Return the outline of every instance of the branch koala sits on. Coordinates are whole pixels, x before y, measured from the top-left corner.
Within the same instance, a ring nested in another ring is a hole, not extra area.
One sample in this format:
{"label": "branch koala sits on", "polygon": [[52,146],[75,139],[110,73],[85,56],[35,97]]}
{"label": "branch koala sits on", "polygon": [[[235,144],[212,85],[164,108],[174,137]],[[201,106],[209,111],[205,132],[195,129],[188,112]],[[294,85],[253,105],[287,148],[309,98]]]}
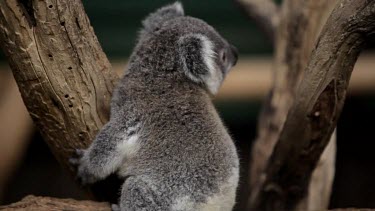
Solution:
{"label": "branch koala sits on", "polygon": [[143,22],[143,28],[139,35],[138,42],[129,60],[128,68],[113,95],[110,120],[101,130],[89,148],[85,150],[77,150],[78,158],[72,158],[71,163],[78,165],[78,176],[84,184],[92,183],[105,178],[115,172],[125,180],[122,188],[118,206],[114,204],[113,209],[131,211],[174,210],[178,211],[207,210],[231,210],[235,202],[235,195],[239,174],[239,162],[235,146],[213,105],[209,96],[216,94],[226,75],[237,60],[237,50],[217,33],[214,28],[201,20],[185,15],[181,4],[177,2],[161,8],[147,17]]}

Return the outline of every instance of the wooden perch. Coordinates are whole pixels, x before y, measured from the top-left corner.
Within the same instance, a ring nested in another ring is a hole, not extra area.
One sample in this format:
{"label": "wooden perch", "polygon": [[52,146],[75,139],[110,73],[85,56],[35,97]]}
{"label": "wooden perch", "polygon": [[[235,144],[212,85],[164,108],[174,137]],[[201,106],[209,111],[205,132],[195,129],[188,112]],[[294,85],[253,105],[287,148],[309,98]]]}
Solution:
{"label": "wooden perch", "polygon": [[[0,206],[0,210],[12,211],[15,210],[20,211],[25,210],[29,211],[32,210],[39,211],[62,210],[74,210],[97,211],[110,211],[111,209],[108,203],[103,202],[81,201],[76,200],[72,199],[61,199],[49,197],[38,197],[30,195],[24,198],[20,201],[9,205],[4,206]],[[375,209],[368,209],[348,208],[343,209],[334,209],[330,211],[375,211]]]}
{"label": "wooden perch", "polygon": [[61,199],[49,197],[38,197],[30,195],[24,198],[20,201],[9,205],[4,206],[0,206],[0,210],[8,210],[6,211],[18,210],[16,211],[25,210],[45,211],[56,210],[74,210],[97,211],[112,211],[108,203],[102,202],[83,201],[79,201],[72,199]]}
{"label": "wooden perch", "polygon": [[279,9],[275,2],[271,0],[234,0],[246,14],[248,16],[256,22],[256,23],[266,35],[273,43],[274,39],[275,32],[279,23]]}
{"label": "wooden perch", "polygon": [[334,129],[343,106],[347,87],[353,67],[359,54],[370,35],[374,35],[375,23],[375,1],[359,0],[341,0],[332,13],[322,31],[311,57],[301,83],[296,94],[294,102],[289,112],[279,139],[268,162],[262,184],[253,197],[250,204],[252,210],[292,210],[306,194],[311,175]]}

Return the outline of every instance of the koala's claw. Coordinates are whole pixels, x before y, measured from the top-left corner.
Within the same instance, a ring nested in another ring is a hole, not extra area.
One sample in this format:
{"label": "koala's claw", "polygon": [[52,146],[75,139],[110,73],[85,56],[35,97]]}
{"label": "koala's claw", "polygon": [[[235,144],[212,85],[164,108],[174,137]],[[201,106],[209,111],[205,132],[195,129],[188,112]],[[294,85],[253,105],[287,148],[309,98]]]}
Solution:
{"label": "koala's claw", "polygon": [[74,166],[78,166],[80,163],[80,159],[78,158],[70,158],[69,161],[69,163],[73,165]]}
{"label": "koala's claw", "polygon": [[95,182],[98,180],[96,176],[90,173],[88,166],[87,159],[84,159],[84,156],[87,150],[85,149],[77,149],[76,148],[75,153],[69,160],[69,163],[76,167],[77,169],[77,174],[75,179],[81,184],[84,186]]}
{"label": "koala's claw", "polygon": [[84,149],[76,149],[75,152],[77,156],[78,157],[82,157],[84,154],[86,150]]}
{"label": "koala's claw", "polygon": [[119,205],[115,204],[112,204],[111,207],[112,211],[120,211],[120,209]]}
{"label": "koala's claw", "polygon": [[85,186],[89,184],[91,184],[97,181],[99,179],[88,170],[86,165],[79,159],[70,159],[69,161],[73,164],[77,166],[77,174],[75,178],[81,185]]}
{"label": "koala's claw", "polygon": [[74,156],[69,159],[69,163],[70,163],[74,166],[79,166],[82,161],[81,162],[83,155],[84,157],[84,154],[86,150],[82,149],[76,149],[74,154],[72,155]]}
{"label": "koala's claw", "polygon": [[89,185],[87,184],[91,184],[97,181],[97,178],[93,175],[87,172],[88,171],[80,170],[82,171],[78,171],[78,173],[76,177],[76,178],[79,182],[81,184],[84,186]]}

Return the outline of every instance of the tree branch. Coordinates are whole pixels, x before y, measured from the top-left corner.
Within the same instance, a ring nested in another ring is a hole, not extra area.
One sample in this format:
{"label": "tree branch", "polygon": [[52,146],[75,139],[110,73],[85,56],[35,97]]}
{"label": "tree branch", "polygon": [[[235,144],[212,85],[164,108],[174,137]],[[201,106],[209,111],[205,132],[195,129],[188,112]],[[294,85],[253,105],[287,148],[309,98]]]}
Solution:
{"label": "tree branch", "polygon": [[275,2],[271,0],[234,0],[246,14],[249,17],[255,21],[258,26],[266,35],[272,42],[274,42],[275,34],[275,32],[279,23],[279,9]]}
{"label": "tree branch", "polygon": [[44,1],[18,0],[2,0],[0,4],[0,44],[8,60],[16,80],[24,102],[34,122],[57,159],[64,166],[69,168],[71,172],[75,171],[68,161],[75,149],[87,147],[94,138],[97,132],[108,119],[109,115],[109,104],[113,88],[117,80],[116,74],[111,71],[111,66],[101,48],[80,0],[48,0]]}
{"label": "tree branch", "polygon": [[306,194],[311,175],[334,129],[343,106],[347,87],[353,67],[359,54],[370,35],[374,35],[375,23],[375,1],[361,0],[341,0],[332,13],[323,29],[317,44],[313,52],[302,81],[299,87],[292,107],[288,114],[284,127],[266,168],[264,181],[251,204],[252,210],[292,210]]}
{"label": "tree branch", "polygon": [[72,199],[61,199],[49,197],[39,197],[30,195],[25,197],[20,201],[9,205],[4,206],[0,206],[0,209],[9,210],[9,211],[14,210],[36,210],[40,211],[59,210],[74,210],[97,211],[110,211],[111,209],[108,203],[104,202],[83,201],[79,201]]}
{"label": "tree branch", "polygon": [[[295,98],[296,92],[299,85],[317,38],[327,18],[332,11],[336,1],[316,0],[285,0],[282,5],[280,16],[280,23],[276,35],[273,85],[272,89],[264,104],[263,109],[259,118],[258,129],[258,136],[253,146],[251,155],[250,176],[250,187],[251,193],[249,201],[253,201],[256,194],[265,178],[264,173],[266,166],[279,137],[288,113]],[[330,187],[327,183],[333,179],[325,175],[327,177],[321,177],[328,181],[324,182],[314,180],[315,183],[310,185],[316,190],[324,190],[321,186]],[[324,172],[332,172],[324,169],[333,167],[331,162],[326,162],[322,160],[322,164],[315,174],[322,175],[319,171]],[[333,151],[327,153],[326,157],[328,161],[334,160],[335,154],[335,144],[330,149]],[[306,201],[305,205],[301,209],[308,210],[309,202]],[[316,193],[314,194],[323,197],[330,193]],[[322,204],[312,203],[316,205],[320,205],[320,209],[325,209],[326,205]]]}
{"label": "tree branch", "polygon": [[0,43],[7,57],[25,103],[29,112],[44,138],[60,162],[73,170],[67,161],[74,149],[86,147],[94,138],[96,133],[107,120],[109,113],[109,102],[116,78],[114,73],[111,73],[111,67],[99,44],[80,1],[76,0],[52,1],[33,1],[31,5],[31,13],[25,18],[25,14],[29,11],[26,5],[17,1],[7,0],[0,2]]}
{"label": "tree branch", "polygon": [[307,196],[301,200],[297,205],[295,210],[304,210],[308,211],[323,210],[328,208],[331,197],[332,189],[335,173],[336,149],[336,129],[332,135],[317,164],[312,174],[308,188]]}
{"label": "tree branch", "polygon": [[[74,210],[97,211],[110,211],[111,209],[108,203],[104,202],[82,201],[71,199],[61,199],[49,197],[39,197],[30,195],[25,197],[20,201],[9,205],[0,206],[0,210],[5,210],[9,211],[16,210],[18,211],[23,210],[35,210],[40,211],[61,210]],[[375,209],[370,209],[348,208],[343,209],[334,209],[330,211],[375,211]]]}

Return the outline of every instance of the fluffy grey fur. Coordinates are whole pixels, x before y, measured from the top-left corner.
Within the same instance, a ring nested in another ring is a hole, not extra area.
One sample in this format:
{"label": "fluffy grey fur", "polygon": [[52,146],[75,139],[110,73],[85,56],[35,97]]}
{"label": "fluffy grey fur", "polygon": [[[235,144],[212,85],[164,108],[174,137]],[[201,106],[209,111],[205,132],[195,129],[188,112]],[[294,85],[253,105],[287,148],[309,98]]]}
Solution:
{"label": "fluffy grey fur", "polygon": [[122,189],[119,205],[112,208],[129,211],[172,210],[180,211],[201,210],[231,210],[235,202],[235,193],[238,180],[239,162],[234,144],[210,100],[210,94],[215,94],[229,70],[237,61],[237,51],[210,26],[201,20],[186,16],[179,2],[162,8],[148,16],[143,22],[144,27],[140,33],[138,43],[130,59],[128,68],[113,95],[110,120],[99,133],[89,148],[85,150],[78,150],[79,159],[71,159],[71,162],[78,165],[78,176],[85,185],[102,179],[115,172],[125,179]]}

